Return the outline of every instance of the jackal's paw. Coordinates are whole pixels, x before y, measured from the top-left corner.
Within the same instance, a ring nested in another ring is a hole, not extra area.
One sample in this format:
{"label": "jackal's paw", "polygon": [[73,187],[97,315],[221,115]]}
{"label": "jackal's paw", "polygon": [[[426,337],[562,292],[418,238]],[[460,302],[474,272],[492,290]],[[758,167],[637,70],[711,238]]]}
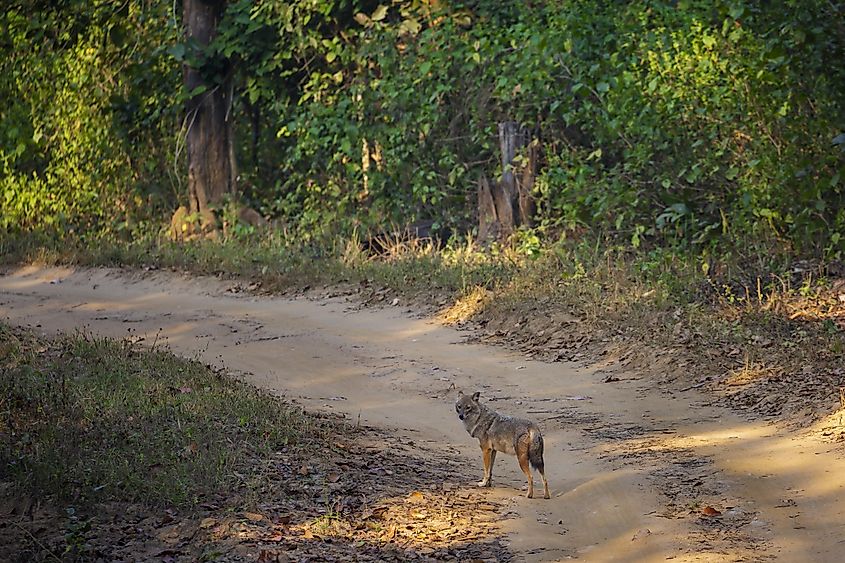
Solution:
{"label": "jackal's paw", "polygon": [[479,481],[477,484],[478,487],[490,487],[491,485],[491,480],[487,479],[486,479]]}
{"label": "jackal's paw", "polygon": [[547,491],[544,495],[544,499],[550,499],[550,495]]}

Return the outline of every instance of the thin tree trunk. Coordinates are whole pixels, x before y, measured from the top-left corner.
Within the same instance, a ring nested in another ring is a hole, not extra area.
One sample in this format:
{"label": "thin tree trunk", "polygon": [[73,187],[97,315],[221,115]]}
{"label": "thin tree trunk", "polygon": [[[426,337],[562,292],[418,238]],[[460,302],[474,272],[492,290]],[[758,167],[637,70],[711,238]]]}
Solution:
{"label": "thin tree trunk", "polygon": [[256,104],[250,103],[249,96],[245,96],[241,99],[245,109],[250,118],[251,130],[251,162],[254,173],[260,176],[259,165],[259,154],[258,156],[260,135],[261,121],[260,104]]}
{"label": "thin tree trunk", "polygon": [[237,192],[237,187],[239,176],[239,170],[235,152],[234,135],[233,103],[234,93],[234,81],[231,75],[227,78],[227,84],[228,88],[226,100],[227,108],[225,116],[226,128],[226,143],[228,148],[229,164],[229,173],[230,179],[228,193],[233,194]]}
{"label": "thin tree trunk", "polygon": [[517,225],[518,215],[516,208],[518,191],[514,171],[514,161],[518,148],[524,145],[521,127],[515,122],[503,122],[498,124],[498,130],[502,167],[502,175],[499,185],[500,189],[493,192],[499,219],[502,235],[506,236],[513,232]]}
{"label": "thin tree trunk", "polygon": [[478,239],[483,241],[498,238],[498,216],[492,190],[487,176],[480,176],[478,184],[478,219],[479,223],[478,232]]}
{"label": "thin tree trunk", "polygon": [[517,187],[519,225],[531,227],[533,224],[534,216],[536,212],[536,205],[533,194],[533,190],[538,167],[539,145],[539,140],[529,140],[524,155],[524,160],[521,164],[521,169],[519,174],[516,179]]}

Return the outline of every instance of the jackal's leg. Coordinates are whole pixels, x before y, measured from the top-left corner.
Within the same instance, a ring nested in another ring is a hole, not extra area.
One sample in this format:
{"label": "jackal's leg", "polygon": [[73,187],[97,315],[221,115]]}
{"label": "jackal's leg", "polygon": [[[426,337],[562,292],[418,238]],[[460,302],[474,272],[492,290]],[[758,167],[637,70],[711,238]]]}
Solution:
{"label": "jackal's leg", "polygon": [[527,433],[525,436],[518,438],[516,446],[516,451],[519,464],[521,469],[526,476],[528,481],[528,489],[527,498],[533,498],[533,475],[529,463],[529,451],[530,439]]}
{"label": "jackal's leg", "polygon": [[547,480],[544,473],[544,468],[545,467],[541,466],[537,468],[542,478],[543,483],[544,487],[544,498],[546,499],[550,499],[550,495]]}
{"label": "jackal's leg", "polygon": [[550,496],[547,480],[544,471],[544,461],[541,454],[539,458],[534,460],[535,464],[534,467],[541,475],[544,487],[544,498],[549,500]]}
{"label": "jackal's leg", "polygon": [[487,487],[491,486],[492,464],[495,457],[495,451],[491,448],[486,449],[482,448],[484,468],[484,479],[478,483],[478,487]]}

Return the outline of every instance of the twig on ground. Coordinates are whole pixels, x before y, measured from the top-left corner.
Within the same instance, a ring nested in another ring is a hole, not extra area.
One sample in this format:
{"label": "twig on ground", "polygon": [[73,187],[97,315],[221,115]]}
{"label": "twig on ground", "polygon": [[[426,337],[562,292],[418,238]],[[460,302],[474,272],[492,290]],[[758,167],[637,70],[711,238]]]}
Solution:
{"label": "twig on ground", "polygon": [[40,541],[28,530],[16,522],[12,521],[11,523],[18,528],[28,535],[40,548],[46,552],[53,558],[61,563],[62,559],[54,553]]}

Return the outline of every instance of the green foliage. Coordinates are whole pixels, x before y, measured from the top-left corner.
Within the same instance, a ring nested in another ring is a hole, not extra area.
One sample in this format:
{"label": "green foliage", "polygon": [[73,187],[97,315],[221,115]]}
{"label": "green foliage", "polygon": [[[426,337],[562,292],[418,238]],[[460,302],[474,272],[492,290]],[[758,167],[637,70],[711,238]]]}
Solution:
{"label": "green foliage", "polygon": [[830,140],[844,116],[838,93],[845,82],[842,66],[835,62],[842,56],[845,37],[832,23],[829,3],[788,3],[779,10],[763,10],[752,3],[685,2],[677,9],[632,2],[624,10],[610,6],[603,12],[585,3],[575,3],[549,35],[566,48],[558,55],[560,74],[568,79],[572,100],[562,105],[562,127],[575,128],[578,134],[562,138],[563,146],[553,154],[540,185],[547,221],[565,221],[631,232],[635,247],[641,234],[700,244],[745,232],[788,241],[807,250],[843,228],[842,195],[837,183],[843,159],[830,149]]}
{"label": "green foliage", "polygon": [[[711,253],[750,240],[804,253],[837,257],[845,247],[845,208],[842,191],[845,66],[845,33],[839,24],[845,8],[841,2],[791,0],[774,5],[757,0],[706,0],[518,3],[333,0],[281,3],[268,0],[230,1],[216,39],[206,48],[177,40],[177,13],[137,1],[114,13],[111,4],[72,2],[27,21],[23,1],[3,16],[3,72],[0,91],[14,103],[1,115],[6,136],[1,139],[5,229],[54,221],[67,228],[104,229],[103,213],[117,203],[124,212],[123,223],[173,202],[186,174],[178,153],[178,119],[182,102],[191,94],[179,89],[178,66],[185,61],[201,69],[212,82],[222,83],[221,69],[235,69],[234,116],[243,195],[251,205],[283,220],[304,238],[432,218],[442,225],[471,227],[477,176],[498,174],[497,121],[516,120],[534,128],[542,142],[541,173],[536,185],[539,224],[550,231],[591,229],[634,246],[666,245]],[[93,32],[54,40],[46,30],[80,27],[86,21]]]}
{"label": "green foliage", "polygon": [[[367,225],[425,217],[463,225],[472,215],[474,184],[479,174],[495,172],[497,166],[496,121],[513,118],[537,127],[545,144],[545,160],[537,188],[540,222],[549,227],[602,229],[638,246],[646,240],[700,247],[749,235],[809,252],[839,253],[845,226],[839,180],[844,156],[829,145],[844,121],[840,92],[845,82],[841,61],[845,39],[834,17],[843,7],[824,2],[792,3],[764,10],[757,2],[605,3],[573,1],[557,5],[498,8],[454,5],[440,14],[429,13],[425,3],[403,2],[350,17],[346,3],[322,3],[302,17],[305,4],[278,10],[260,1],[251,7],[249,21],[277,33],[276,52],[288,56],[273,67],[259,66],[263,87],[248,75],[251,100],[274,100],[284,157],[281,175],[272,174],[274,194],[269,208],[312,229],[330,224]],[[266,80],[269,71],[286,80]]]}
{"label": "green foliage", "polygon": [[0,201],[3,209],[0,230],[44,230],[60,235],[69,231],[113,232],[127,229],[156,209],[172,190],[172,150],[177,128],[178,108],[172,106],[174,84],[178,84],[178,70],[165,60],[163,43],[176,31],[165,10],[140,1],[123,3],[74,1],[53,5],[32,1],[18,1],[0,14],[0,97],[5,101],[0,110]]}

